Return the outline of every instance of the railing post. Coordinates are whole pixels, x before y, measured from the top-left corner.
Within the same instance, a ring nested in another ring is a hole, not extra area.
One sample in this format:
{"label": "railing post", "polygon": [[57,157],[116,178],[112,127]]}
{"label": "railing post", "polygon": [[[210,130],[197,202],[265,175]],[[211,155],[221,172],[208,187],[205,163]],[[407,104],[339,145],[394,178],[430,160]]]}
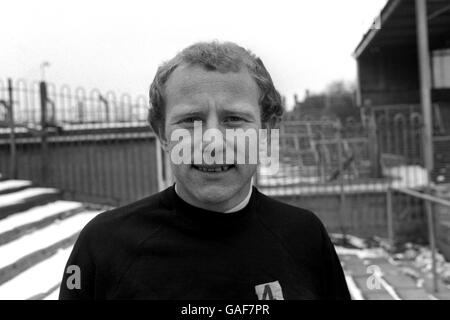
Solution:
{"label": "railing post", "polygon": [[423,121],[422,135],[423,143],[423,150],[424,164],[430,178],[430,176],[434,166],[433,149],[433,127],[432,108],[431,85],[431,71],[429,51],[427,9],[427,2],[424,0],[416,0],[416,15],[417,37],[420,77],[420,86],[421,102]]}
{"label": "railing post", "polygon": [[343,143],[342,138],[342,134],[340,122],[337,122],[338,134],[338,155],[339,175],[340,195],[339,222],[342,233],[344,237],[344,241],[346,241],[346,229],[344,226],[343,216],[346,209],[346,199],[344,187],[344,177],[343,154],[342,145]]}
{"label": "railing post", "polygon": [[[422,133],[423,149],[424,164],[427,171],[428,182],[427,191],[428,195],[430,190],[431,175],[434,166],[433,143],[433,127],[432,108],[431,85],[431,71],[429,49],[430,51],[429,42],[428,20],[427,11],[427,2],[424,0],[415,0],[416,25],[418,58],[420,81],[420,87],[421,103],[423,119],[423,129]],[[436,264],[436,250],[434,220],[432,206],[429,200],[425,200],[426,211],[428,222],[429,240],[431,249],[433,284],[434,292],[438,291],[437,283]]]}
{"label": "railing post", "polygon": [[47,183],[48,169],[48,153],[47,130],[47,87],[45,82],[41,81],[39,86],[40,92],[41,121],[41,130],[40,134],[41,144],[41,184],[45,185]]}
{"label": "railing post", "polygon": [[438,279],[436,261],[436,240],[435,227],[433,210],[431,202],[425,199],[425,203],[428,225],[428,231],[429,241],[431,253],[431,263],[432,263],[431,267],[433,282],[433,290],[436,294],[439,290],[438,285]]}
{"label": "railing post", "polygon": [[18,176],[17,167],[17,154],[16,150],[15,131],[14,117],[13,96],[13,88],[12,79],[8,78],[8,97],[7,108],[8,120],[10,131],[10,178],[15,180]]}
{"label": "railing post", "polygon": [[371,173],[372,177],[376,177],[376,178],[380,177],[381,173],[380,162],[380,154],[378,137],[377,132],[377,126],[376,121],[375,114],[374,110],[371,110],[368,116],[368,121],[367,126],[369,145],[369,155],[371,162]]}
{"label": "railing post", "polygon": [[450,207],[450,201],[445,200],[431,195],[430,188],[428,188],[426,193],[423,193],[405,188],[398,188],[397,191],[420,199],[424,201],[427,218],[428,235],[429,243],[431,254],[431,260],[432,264],[431,269],[433,281],[433,288],[434,292],[439,292],[439,287],[437,269],[437,265],[436,256],[437,252],[436,245],[436,234],[435,217],[433,211],[433,207],[431,203],[437,203],[445,206]]}
{"label": "railing post", "polygon": [[386,195],[387,215],[388,236],[388,238],[391,252],[394,248],[395,244],[394,239],[394,224],[393,209],[392,192],[393,194],[392,188],[388,187]]}

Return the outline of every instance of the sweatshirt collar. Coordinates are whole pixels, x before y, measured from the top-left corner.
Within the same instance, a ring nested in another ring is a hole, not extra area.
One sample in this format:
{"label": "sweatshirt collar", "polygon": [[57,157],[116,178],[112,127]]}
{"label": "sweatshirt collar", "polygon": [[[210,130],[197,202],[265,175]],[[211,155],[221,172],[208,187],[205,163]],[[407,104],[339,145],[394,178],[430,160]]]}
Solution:
{"label": "sweatshirt collar", "polygon": [[[231,213],[236,212],[246,207],[250,200],[252,194],[253,188],[251,184],[250,184],[248,193],[247,194],[247,195],[242,201],[232,208],[222,213]],[[178,191],[177,185],[175,182],[175,191],[178,196],[178,197],[182,198],[181,197]]]}

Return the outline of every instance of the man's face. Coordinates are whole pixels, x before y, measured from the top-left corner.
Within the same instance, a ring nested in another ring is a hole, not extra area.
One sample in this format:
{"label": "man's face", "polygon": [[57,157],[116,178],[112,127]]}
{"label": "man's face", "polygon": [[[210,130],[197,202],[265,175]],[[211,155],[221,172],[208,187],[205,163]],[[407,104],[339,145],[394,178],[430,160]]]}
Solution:
{"label": "man's face", "polygon": [[[259,89],[256,83],[245,68],[241,68],[241,72],[232,72],[222,73],[215,71],[207,71],[201,66],[182,66],[176,68],[167,81],[165,94],[166,100],[165,138],[168,143],[166,149],[170,153],[177,141],[170,141],[172,132],[177,129],[187,129],[193,138],[194,122],[201,121],[203,133],[210,128],[219,129],[225,137],[226,129],[253,129],[257,130],[261,128],[261,119],[259,103]],[[229,201],[246,192],[256,168],[256,164],[241,164],[225,165],[225,170],[217,172],[206,172],[205,169],[210,169],[221,165],[191,164],[184,164],[176,165],[171,162],[171,168],[178,186],[193,199],[206,204],[217,204]]]}

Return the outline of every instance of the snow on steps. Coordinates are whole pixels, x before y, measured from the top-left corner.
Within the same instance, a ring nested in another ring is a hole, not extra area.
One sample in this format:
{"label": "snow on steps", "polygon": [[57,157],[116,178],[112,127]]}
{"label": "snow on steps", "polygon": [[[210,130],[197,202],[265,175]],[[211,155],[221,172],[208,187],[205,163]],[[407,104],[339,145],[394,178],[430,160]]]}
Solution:
{"label": "snow on steps", "polygon": [[10,193],[15,191],[19,191],[29,187],[33,184],[29,181],[25,180],[7,180],[5,181],[1,181],[0,184],[0,194]]}
{"label": "snow on steps", "polygon": [[59,200],[61,193],[56,189],[32,187],[32,183],[25,180],[0,180],[0,300],[7,299],[58,299],[59,287],[66,262],[81,229],[94,217],[102,211],[99,210],[87,210],[81,203],[70,201]]}
{"label": "snow on steps", "polygon": [[84,226],[88,222],[99,212],[95,211],[90,211],[88,212],[84,212],[62,220],[58,220],[54,223],[42,229],[37,230],[14,241],[8,243],[0,247],[0,270],[17,262],[22,257],[33,253],[45,248],[49,247],[53,244],[61,241],[79,232],[80,230],[80,226]]}
{"label": "snow on steps", "polygon": [[[72,249],[72,245],[68,248],[60,250],[49,258],[35,265],[22,273],[18,276],[13,278],[0,286],[0,300],[20,300],[45,298],[45,294],[49,295],[54,291],[60,291],[56,288],[58,287],[62,277],[65,265]],[[58,299],[57,295],[54,299]]]}
{"label": "snow on steps", "polygon": [[0,245],[3,245],[37,229],[42,228],[53,223],[57,220],[61,220],[78,213],[83,210],[83,204],[76,202],[60,200],[32,208],[22,212],[11,215],[0,221]]}
{"label": "snow on steps", "polygon": [[[59,190],[51,188],[36,188],[32,187],[17,191],[8,193],[0,195],[0,219],[4,218],[15,213],[26,210],[39,205],[55,201],[59,199],[61,194]],[[6,182],[1,181],[0,184],[1,185]]]}

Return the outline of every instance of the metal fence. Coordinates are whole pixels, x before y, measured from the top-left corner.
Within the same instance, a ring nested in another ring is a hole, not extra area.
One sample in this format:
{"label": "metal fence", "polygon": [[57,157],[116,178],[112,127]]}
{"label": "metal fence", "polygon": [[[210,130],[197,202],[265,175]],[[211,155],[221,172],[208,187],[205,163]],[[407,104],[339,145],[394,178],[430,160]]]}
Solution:
{"label": "metal fence", "polygon": [[388,217],[387,203],[391,200],[391,209],[395,212],[393,225],[396,243],[411,240],[417,242],[427,242],[429,231],[426,227],[427,216],[426,211],[427,203],[422,199],[402,193],[389,194],[389,190],[411,190],[415,192],[426,192],[429,187],[450,186],[450,121],[450,106],[434,104],[434,169],[430,176],[423,165],[422,142],[422,133],[423,125],[419,105],[399,105],[372,107],[365,114],[361,122],[352,120],[343,122],[326,119],[316,120],[289,121],[282,124],[280,136],[280,171],[274,176],[265,175],[265,168],[260,168],[256,181],[263,192],[295,205],[308,208],[316,212],[331,232],[350,233],[366,237],[371,236],[388,237],[390,223]]}
{"label": "metal fence", "polygon": [[92,201],[117,205],[127,203],[157,191],[161,170],[158,169],[158,143],[147,122],[148,104],[145,95],[134,98],[127,94],[117,95],[112,92],[101,92],[96,89],[88,91],[82,88],[72,89],[68,86],[58,86],[45,82],[28,82],[23,80],[11,81],[0,81],[0,172],[5,178],[33,180],[34,184],[58,188],[64,191],[67,197],[79,200]]}
{"label": "metal fence", "polygon": [[[7,101],[13,99],[15,126],[39,125],[44,119],[48,126],[62,125],[119,123],[130,124],[145,124],[147,116],[147,109],[148,105],[146,96],[133,97],[126,93],[118,95],[113,91],[102,92],[97,89],[87,90],[81,87],[73,88],[65,84],[59,87],[52,83],[39,81],[26,81],[21,79],[16,81],[9,80],[5,81],[0,80],[0,100]],[[0,113],[0,121],[5,122],[7,113],[4,108]]]}
{"label": "metal fence", "polygon": [[[363,236],[387,236],[387,226],[386,203],[388,188],[398,187],[419,189],[427,185],[427,175],[421,163],[420,114],[407,118],[398,113],[385,119],[376,117],[364,123],[352,120],[344,122],[327,120],[288,121],[282,125],[280,135],[280,169],[276,176],[265,175],[265,168],[260,168],[256,181],[262,191],[289,203],[310,209],[316,212],[331,232],[350,233]],[[396,225],[401,229],[396,235],[421,239],[425,238],[423,227],[424,215],[422,202],[417,199],[396,194],[395,205],[398,212],[396,219],[403,222]]]}
{"label": "metal fence", "polygon": [[[420,192],[405,188],[390,188],[388,191],[387,211],[388,215],[388,236],[391,247],[395,247],[395,218],[392,198],[394,192],[405,194],[416,199],[421,199],[424,203],[426,214],[426,223],[428,234],[428,242],[431,252],[431,271],[433,283],[433,292],[439,292],[439,274],[437,268],[437,260],[436,255],[438,243],[444,252],[449,249],[449,243],[444,240],[446,240],[449,229],[447,224],[444,230],[445,234],[440,234],[443,225],[440,226],[444,220],[446,223],[450,217],[450,201],[442,197]],[[441,221],[439,211],[443,213],[444,217],[443,221]],[[433,205],[438,207],[434,210]]]}

